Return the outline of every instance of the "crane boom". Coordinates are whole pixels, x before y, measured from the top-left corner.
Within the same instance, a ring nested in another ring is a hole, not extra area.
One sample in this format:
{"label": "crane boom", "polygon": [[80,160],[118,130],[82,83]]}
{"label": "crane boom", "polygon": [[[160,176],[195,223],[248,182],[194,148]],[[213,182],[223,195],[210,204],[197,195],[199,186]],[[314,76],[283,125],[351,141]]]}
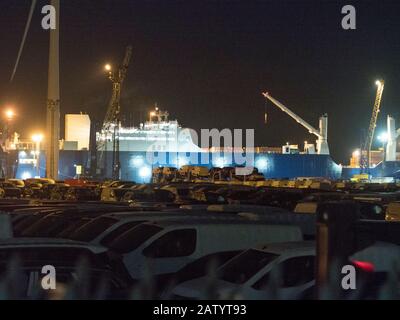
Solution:
{"label": "crane boom", "polygon": [[281,103],[270,95],[268,94],[270,93],[266,92],[262,94],[264,95],[263,96],[268,99],[275,105],[284,112],[286,113],[296,121],[306,128],[309,132],[310,133],[315,135],[319,138],[323,138],[319,131],[289,109],[286,107]]}
{"label": "crane boom", "polygon": [[328,117],[326,114],[322,115],[319,119],[319,130],[315,128],[277,100],[272,97],[269,93],[266,92],[262,94],[265,98],[269,100],[280,109],[291,117],[297,122],[299,123],[309,131],[309,133],[314,134],[318,138],[316,142],[318,154],[323,155],[329,155],[329,148],[327,140],[328,121]]}
{"label": "crane boom", "polygon": [[127,46],[125,56],[122,64],[118,71],[115,72],[111,71],[109,73],[109,78],[113,84],[113,91],[111,99],[106,114],[105,118],[103,122],[103,130],[109,130],[110,126],[115,123],[115,121],[118,117],[120,110],[120,100],[121,88],[126,76],[132,54],[132,46]]}
{"label": "crane boom", "polygon": [[102,169],[106,169],[105,158],[104,154],[107,148],[107,142],[111,136],[112,137],[113,145],[113,170],[112,174],[115,179],[119,178],[120,165],[119,158],[119,138],[120,116],[120,101],[122,85],[126,77],[132,54],[132,46],[127,46],[125,54],[122,64],[117,71],[109,70],[108,78],[111,80],[113,89],[109,105],[107,109],[100,133],[98,136],[97,149],[99,152],[99,164]]}
{"label": "crane boom", "polygon": [[374,134],[378,116],[380,109],[381,102],[384,86],[384,82],[385,81],[381,80],[376,81],[377,89],[376,96],[370,121],[369,127],[365,141],[362,147],[360,166],[363,171],[369,170],[370,164],[370,153]]}

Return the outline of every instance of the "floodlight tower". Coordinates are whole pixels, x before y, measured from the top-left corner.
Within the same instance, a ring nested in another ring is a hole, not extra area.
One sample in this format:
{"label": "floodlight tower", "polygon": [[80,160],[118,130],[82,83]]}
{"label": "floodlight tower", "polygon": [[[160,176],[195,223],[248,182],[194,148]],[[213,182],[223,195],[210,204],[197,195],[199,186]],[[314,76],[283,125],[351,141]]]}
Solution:
{"label": "floodlight tower", "polygon": [[48,85],[47,110],[46,123],[46,177],[54,179],[58,179],[59,150],[60,128],[60,101],[59,78],[59,27],[60,5],[60,0],[51,0],[51,5],[56,9],[56,29],[49,29],[50,35],[49,58]]}

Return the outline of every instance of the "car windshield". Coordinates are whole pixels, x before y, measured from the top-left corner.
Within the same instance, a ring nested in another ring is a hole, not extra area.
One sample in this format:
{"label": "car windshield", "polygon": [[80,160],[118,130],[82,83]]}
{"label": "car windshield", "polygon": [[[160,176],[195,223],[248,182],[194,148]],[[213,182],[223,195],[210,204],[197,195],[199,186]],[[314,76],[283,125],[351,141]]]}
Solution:
{"label": "car windshield", "polygon": [[102,233],[118,221],[117,219],[105,217],[102,217],[89,222],[77,230],[67,238],[74,240],[81,241],[91,241],[93,240]]}
{"label": "car windshield", "polygon": [[102,245],[107,246],[118,237],[127,231],[138,225],[142,223],[147,222],[146,220],[140,220],[136,221],[131,221],[123,224],[116,228],[105,236],[100,242]]}
{"label": "car windshield", "polygon": [[179,270],[177,274],[180,280],[191,279],[202,276],[213,270],[213,268],[217,268],[240,253],[242,251],[236,250],[238,251],[232,251],[220,252],[204,256],[186,265],[186,266]]}
{"label": "car windshield", "polygon": [[223,267],[219,271],[219,278],[232,283],[241,284],[248,280],[259,271],[268,264],[278,257],[278,255],[253,249],[250,249],[239,255],[230,261]]}
{"label": "car windshield", "polygon": [[126,253],[132,251],[136,249],[147,240],[157,233],[164,229],[156,225],[146,224],[141,224],[127,231],[110,243],[109,247],[118,253]]}

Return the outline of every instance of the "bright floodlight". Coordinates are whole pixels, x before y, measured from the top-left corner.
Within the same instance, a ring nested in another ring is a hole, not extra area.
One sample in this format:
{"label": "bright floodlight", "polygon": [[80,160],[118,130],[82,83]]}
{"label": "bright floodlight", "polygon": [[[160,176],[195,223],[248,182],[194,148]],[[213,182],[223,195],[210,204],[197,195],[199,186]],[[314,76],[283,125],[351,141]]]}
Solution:
{"label": "bright floodlight", "polygon": [[353,155],[355,157],[359,157],[360,155],[360,151],[361,150],[358,149],[354,150]]}
{"label": "bright floodlight", "polygon": [[380,86],[381,85],[381,81],[380,80],[376,80],[375,84],[378,86]]}
{"label": "bright floodlight", "polygon": [[133,158],[132,162],[134,167],[138,167],[136,168],[143,166],[144,160],[141,156],[136,156],[138,157]]}
{"label": "bright floodlight", "polygon": [[36,134],[32,135],[32,140],[35,142],[41,142],[43,139],[43,135],[41,134]]}
{"label": "bright floodlight", "polygon": [[189,164],[189,162],[187,158],[182,156],[178,158],[178,167],[181,168],[181,167]]}
{"label": "bright floodlight", "polygon": [[388,135],[385,131],[384,133],[382,133],[377,137],[380,142],[387,142],[388,140]]}
{"label": "bright floodlight", "polygon": [[6,110],[5,114],[7,119],[10,120],[12,120],[15,114],[13,110],[9,109],[7,110]]}
{"label": "bright floodlight", "polygon": [[30,179],[32,176],[30,172],[28,171],[26,171],[22,173],[21,177],[23,180]]}
{"label": "bright floodlight", "polygon": [[225,166],[225,162],[224,158],[220,157],[220,158],[215,159],[214,164],[216,167],[223,168]]}
{"label": "bright floodlight", "polygon": [[112,68],[110,64],[106,64],[105,66],[105,70],[107,71],[111,71]]}
{"label": "bright floodlight", "polygon": [[151,177],[151,173],[152,173],[150,168],[148,167],[142,167],[139,171],[139,176],[144,179],[145,178],[147,178]]}
{"label": "bright floodlight", "polygon": [[263,170],[267,169],[268,165],[268,163],[266,159],[265,158],[261,158],[256,161],[256,165],[257,169],[262,170]]}

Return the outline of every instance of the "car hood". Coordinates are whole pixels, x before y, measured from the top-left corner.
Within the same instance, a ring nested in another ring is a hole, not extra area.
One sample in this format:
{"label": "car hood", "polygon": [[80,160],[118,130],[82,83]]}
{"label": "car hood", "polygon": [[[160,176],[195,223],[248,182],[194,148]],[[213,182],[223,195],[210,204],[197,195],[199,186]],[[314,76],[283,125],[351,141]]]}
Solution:
{"label": "car hood", "polygon": [[237,292],[239,287],[238,285],[222,280],[206,276],[184,282],[175,287],[172,291],[172,295],[186,298],[195,299],[209,299],[211,295],[217,295],[217,298],[222,299],[232,299]]}

